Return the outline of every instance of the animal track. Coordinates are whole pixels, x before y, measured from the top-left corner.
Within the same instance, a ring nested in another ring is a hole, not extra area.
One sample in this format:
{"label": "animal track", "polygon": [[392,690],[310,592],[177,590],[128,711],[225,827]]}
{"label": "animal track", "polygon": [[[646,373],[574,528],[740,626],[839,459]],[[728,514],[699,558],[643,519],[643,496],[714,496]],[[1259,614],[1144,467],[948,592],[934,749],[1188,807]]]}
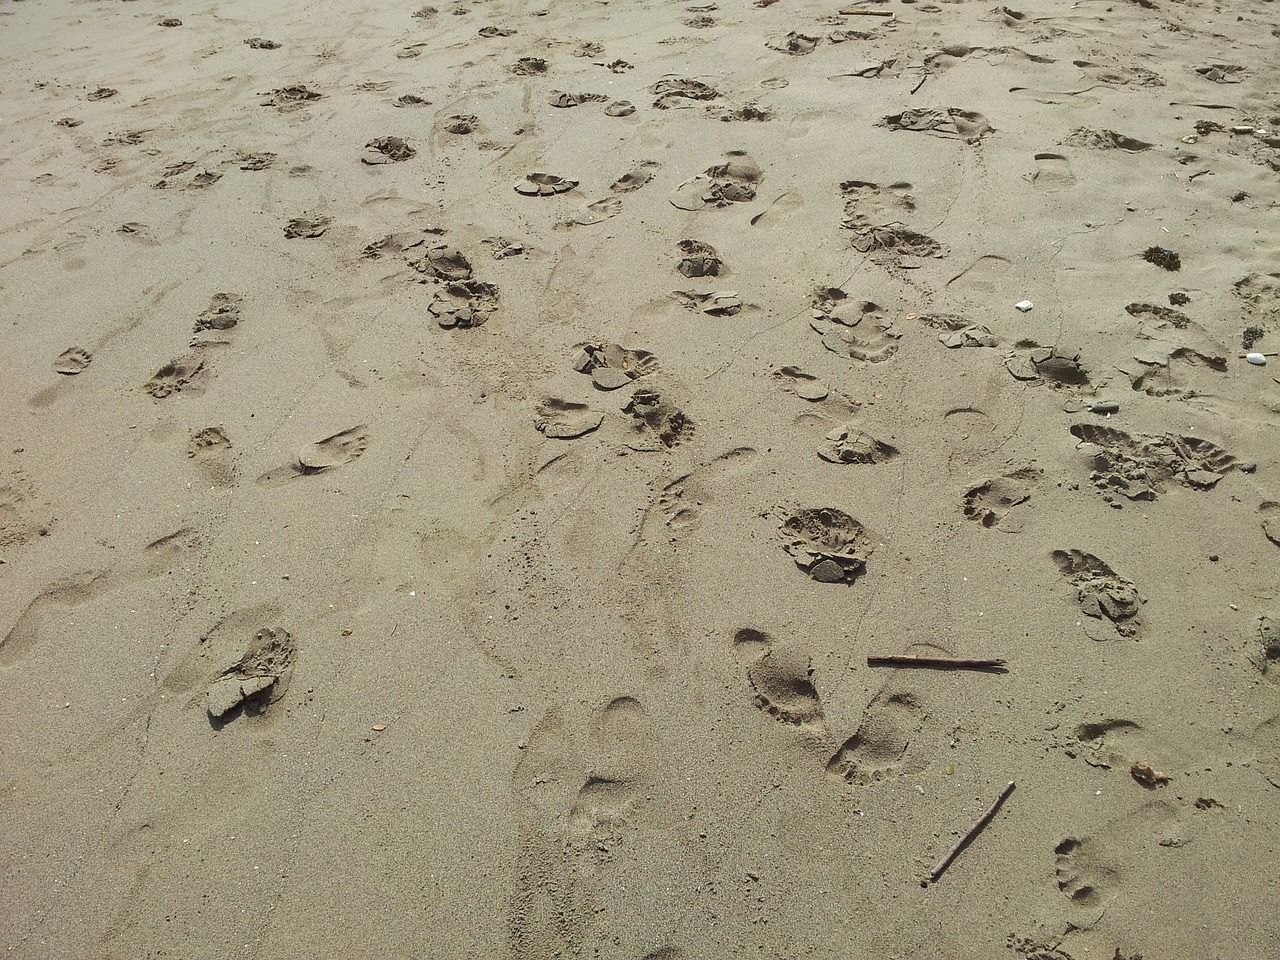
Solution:
{"label": "animal track", "polygon": [[867,706],[856,733],[843,743],[827,764],[827,771],[851,784],[871,785],[908,770],[907,753],[912,742],[922,728],[923,712],[917,700],[909,693],[886,694],[882,692]]}
{"label": "animal track", "polygon": [[1097,619],[1110,621],[1121,637],[1137,638],[1143,628],[1139,613],[1144,600],[1133,583],[1115,573],[1107,564],[1094,555],[1074,549],[1052,551],[1051,557],[1061,573],[1075,589],[1077,601],[1085,615]]}
{"label": "animal track", "polygon": [[826,583],[853,582],[865,569],[867,559],[874,548],[870,546],[872,538],[860,522],[837,508],[823,507],[799,510],[785,518],[780,526],[786,552],[792,556],[797,566],[815,580]]}
{"label": "animal track", "polygon": [[998,477],[986,480],[971,488],[964,497],[963,507],[965,516],[988,528],[997,526],[1013,508],[1029,500],[1034,489],[1044,475],[1042,470],[1028,466]]}
{"label": "animal track", "polygon": [[899,455],[898,449],[858,429],[856,424],[848,423],[834,429],[828,433],[818,448],[818,453],[821,458],[833,463],[848,464],[876,464],[885,462]]}
{"label": "animal track", "polygon": [[1175,479],[1184,485],[1203,490],[1213,488],[1236,464],[1235,458],[1210,442],[1196,438],[1169,434],[1162,436],[1130,435],[1122,431],[1094,424],[1084,423],[1071,426],[1070,433],[1079,440],[1098,448],[1090,457],[1091,472],[1090,479],[1109,501],[1115,493],[1131,500],[1155,500],[1167,481]]}

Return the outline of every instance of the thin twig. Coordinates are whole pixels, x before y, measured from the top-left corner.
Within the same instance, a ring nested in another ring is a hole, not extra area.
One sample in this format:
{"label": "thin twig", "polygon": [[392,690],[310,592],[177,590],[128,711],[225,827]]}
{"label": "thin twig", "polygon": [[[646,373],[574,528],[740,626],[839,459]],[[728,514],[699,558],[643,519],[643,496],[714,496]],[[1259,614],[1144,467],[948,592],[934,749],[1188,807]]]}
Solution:
{"label": "thin twig", "polygon": [[926,886],[931,882],[936,882],[956,857],[976,836],[990,821],[1003,803],[1013,791],[1015,787],[1015,781],[1010,781],[994,802],[978,820],[943,857],[930,873],[927,881],[922,881],[922,886]]}
{"label": "thin twig", "polygon": [[915,86],[911,89],[910,94],[913,95],[918,91],[931,74],[926,72]]}
{"label": "thin twig", "polygon": [[996,658],[984,659],[950,658],[919,656],[868,656],[867,661],[868,666],[890,666],[919,667],[939,669],[1004,670],[1006,664],[1005,660]]}

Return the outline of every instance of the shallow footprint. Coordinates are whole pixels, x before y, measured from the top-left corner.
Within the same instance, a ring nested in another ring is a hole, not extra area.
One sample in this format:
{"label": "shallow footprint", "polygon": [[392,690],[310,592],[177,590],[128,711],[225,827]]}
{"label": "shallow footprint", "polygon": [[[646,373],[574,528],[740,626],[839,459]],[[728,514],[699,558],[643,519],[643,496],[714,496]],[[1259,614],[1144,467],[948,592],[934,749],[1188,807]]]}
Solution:
{"label": "shallow footprint", "polygon": [[304,474],[316,474],[333,468],[351,463],[364,453],[368,445],[366,426],[362,424],[307,445],[298,452],[297,460]]}
{"label": "shallow footprint", "polygon": [[825,381],[802,370],[798,367],[789,365],[773,369],[771,376],[787,392],[807,401],[816,402],[826,399],[830,391]]}
{"label": "shallow footprint", "polygon": [[53,368],[57,373],[67,376],[79,375],[92,361],[92,354],[86,349],[79,347],[71,347],[66,350],[54,361]]}
{"label": "shallow footprint", "polygon": [[1262,518],[1261,524],[1264,535],[1274,544],[1280,547],[1280,503],[1272,501],[1265,501],[1258,507]]}
{"label": "shallow footprint", "polygon": [[[1061,573],[1075,589],[1078,603],[1086,616],[1099,620],[1108,621],[1114,626],[1116,633],[1123,637],[1137,637],[1143,627],[1139,613],[1144,600],[1133,583],[1122,577],[1096,556],[1079,550],[1056,550],[1051,553],[1051,557]],[[1093,639],[1103,639],[1090,633]]]}
{"label": "shallow footprint", "polygon": [[1037,468],[1028,466],[998,477],[986,480],[969,489],[964,498],[964,513],[967,518],[978,522],[984,527],[990,528],[999,525],[1013,508],[1029,500],[1033,490],[1043,476],[1043,472]]}
{"label": "shallow footprint", "polygon": [[653,178],[656,172],[662,166],[658,162],[645,160],[638,163],[611,184],[609,189],[615,194],[629,193],[638,190],[649,183]]}
{"label": "shallow footprint", "polygon": [[1076,181],[1069,162],[1064,155],[1053,153],[1038,153],[1033,156],[1036,163],[1036,170],[1032,177],[1033,186],[1045,190],[1060,190],[1072,186]]}
{"label": "shallow footprint", "polygon": [[682,534],[694,529],[699,525],[704,508],[720,499],[724,487],[747,471],[756,458],[756,451],[748,447],[738,447],[718,456],[692,471],[676,478],[662,488],[654,504],[669,529]]}
{"label": "shallow footprint", "polygon": [[352,462],[365,452],[368,442],[365,425],[359,425],[308,445],[298,451],[292,463],[268,471],[260,476],[257,482],[264,485],[279,485],[303,476],[315,475]]}
{"label": "shallow footprint", "polygon": [[536,406],[535,428],[549,438],[560,439],[573,439],[597,429],[603,421],[603,413],[591,410],[587,405],[557,398],[546,398]]}
{"label": "shallow footprint", "polygon": [[190,437],[187,454],[206,474],[212,483],[218,486],[230,486],[235,480],[235,468],[230,458],[231,442],[222,428],[214,426],[195,431]]}
{"label": "shallow footprint", "polygon": [[851,359],[871,363],[887,362],[897,352],[901,335],[891,322],[881,322],[859,326],[858,331],[842,327],[821,327],[815,323],[810,325],[822,335],[822,343],[825,348],[839,355]]}
{"label": "shallow footprint", "polygon": [[1100,900],[1106,888],[1118,874],[1118,867],[1105,856],[1097,841],[1089,839],[1066,838],[1055,847],[1055,871],[1058,888],[1073,902],[1083,905],[1092,905]]}
{"label": "shallow footprint", "polygon": [[868,785],[879,782],[900,772],[911,772],[906,760],[907,749],[921,729],[923,712],[914,696],[906,692],[887,695],[882,692],[871,703],[864,712],[857,732],[842,744],[827,764],[828,771],[849,783]]}

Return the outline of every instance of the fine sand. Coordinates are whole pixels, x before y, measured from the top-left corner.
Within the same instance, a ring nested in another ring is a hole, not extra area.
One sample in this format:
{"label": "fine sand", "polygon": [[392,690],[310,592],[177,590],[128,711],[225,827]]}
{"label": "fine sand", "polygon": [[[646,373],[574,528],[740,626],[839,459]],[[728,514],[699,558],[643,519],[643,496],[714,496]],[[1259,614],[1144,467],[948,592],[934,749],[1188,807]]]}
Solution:
{"label": "fine sand", "polygon": [[[888,2],[587,0],[362,3],[29,0],[0,9],[6,198],[0,223],[0,818],[0,945],[10,957],[996,958],[1054,960],[1275,956],[1280,938],[1280,232],[1280,17],[1262,0]],[[1004,672],[867,664],[868,656],[1003,658]],[[1013,780],[1017,789],[935,884],[921,881]]]}

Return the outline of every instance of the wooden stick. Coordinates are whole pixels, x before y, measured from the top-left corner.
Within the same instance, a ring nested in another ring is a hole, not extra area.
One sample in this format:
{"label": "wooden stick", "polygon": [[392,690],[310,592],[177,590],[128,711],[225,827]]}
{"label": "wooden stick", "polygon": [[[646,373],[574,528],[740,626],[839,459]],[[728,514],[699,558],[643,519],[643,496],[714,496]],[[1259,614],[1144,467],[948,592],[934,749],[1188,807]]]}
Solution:
{"label": "wooden stick", "polygon": [[926,886],[931,882],[936,882],[958,855],[992,819],[1002,804],[1014,790],[1016,782],[1010,781],[994,802],[978,820],[944,856],[931,871],[927,881],[922,881],[922,886]]}
{"label": "wooden stick", "polygon": [[1003,670],[1006,664],[1006,660],[994,658],[984,659],[949,658],[921,656],[867,656],[867,666],[889,666],[922,667],[940,669]]}

